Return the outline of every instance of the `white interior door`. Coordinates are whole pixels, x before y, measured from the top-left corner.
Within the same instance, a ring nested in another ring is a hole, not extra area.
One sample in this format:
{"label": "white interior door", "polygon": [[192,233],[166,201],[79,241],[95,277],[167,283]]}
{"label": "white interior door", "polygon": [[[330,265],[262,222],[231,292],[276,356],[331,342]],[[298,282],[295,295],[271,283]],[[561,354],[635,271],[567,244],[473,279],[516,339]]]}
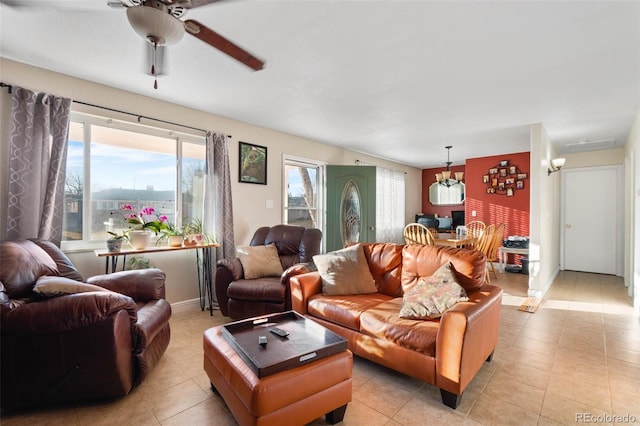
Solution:
{"label": "white interior door", "polygon": [[564,200],[563,204],[564,218],[564,269],[570,270],[608,274],[616,274],[619,252],[618,248],[621,223],[619,223],[619,167],[597,167],[564,171]]}

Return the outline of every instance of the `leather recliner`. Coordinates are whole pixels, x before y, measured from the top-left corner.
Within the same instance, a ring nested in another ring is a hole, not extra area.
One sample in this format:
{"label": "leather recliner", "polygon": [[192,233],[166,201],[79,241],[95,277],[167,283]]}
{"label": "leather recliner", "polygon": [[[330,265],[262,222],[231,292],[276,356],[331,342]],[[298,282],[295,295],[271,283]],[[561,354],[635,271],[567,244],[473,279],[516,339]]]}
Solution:
{"label": "leather recliner", "polygon": [[218,303],[222,314],[236,320],[290,310],[291,302],[289,280],[291,276],[315,270],[312,258],[320,252],[322,233],[319,229],[280,224],[272,227],[262,227],[257,229],[250,243],[251,246],[275,244],[277,249],[281,264],[284,271],[280,277],[264,277],[252,279],[245,279],[242,264],[238,258],[229,258],[218,261],[215,276],[215,291]]}
{"label": "leather recliner", "polygon": [[[128,394],[157,364],[169,344],[171,307],[165,299],[165,273],[158,269],[135,270],[91,277],[85,281],[66,255],[55,244],[42,240],[0,241],[1,395],[2,409],[33,407],[76,401],[118,397]],[[44,276],[51,276],[43,279],[79,287],[81,292],[60,295],[44,294],[35,287]],[[87,284],[100,287],[93,292]]]}

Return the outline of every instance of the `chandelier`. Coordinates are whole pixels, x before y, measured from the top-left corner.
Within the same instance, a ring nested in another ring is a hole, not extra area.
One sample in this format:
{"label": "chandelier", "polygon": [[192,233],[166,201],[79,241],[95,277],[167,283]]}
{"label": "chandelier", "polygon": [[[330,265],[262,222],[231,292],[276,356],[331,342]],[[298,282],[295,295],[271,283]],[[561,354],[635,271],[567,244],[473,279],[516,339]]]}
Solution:
{"label": "chandelier", "polygon": [[450,167],[452,163],[449,157],[450,150],[453,146],[446,146],[447,152],[447,156],[446,169],[440,173],[435,174],[436,178],[436,182],[443,186],[450,187],[462,183],[464,172],[455,172],[452,180],[451,175]]}

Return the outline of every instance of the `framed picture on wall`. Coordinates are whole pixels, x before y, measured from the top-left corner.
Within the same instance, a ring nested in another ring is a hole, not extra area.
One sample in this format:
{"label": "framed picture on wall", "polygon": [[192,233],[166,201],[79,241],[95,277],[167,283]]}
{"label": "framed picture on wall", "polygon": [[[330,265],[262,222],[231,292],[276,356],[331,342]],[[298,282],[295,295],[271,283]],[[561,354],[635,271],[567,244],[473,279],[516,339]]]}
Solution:
{"label": "framed picture on wall", "polygon": [[244,142],[239,142],[239,182],[267,185],[267,147],[252,144]]}
{"label": "framed picture on wall", "polygon": [[524,182],[522,180],[518,180],[517,182],[516,180],[516,188],[519,189],[523,189],[524,187]]}

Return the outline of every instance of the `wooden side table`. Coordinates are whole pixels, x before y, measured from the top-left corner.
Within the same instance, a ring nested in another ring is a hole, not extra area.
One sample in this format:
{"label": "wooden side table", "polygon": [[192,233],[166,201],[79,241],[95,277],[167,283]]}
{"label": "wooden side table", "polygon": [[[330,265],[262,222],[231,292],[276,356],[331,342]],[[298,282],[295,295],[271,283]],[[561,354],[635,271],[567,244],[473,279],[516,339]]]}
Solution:
{"label": "wooden side table", "polygon": [[219,247],[219,243],[208,243],[200,245],[175,247],[161,246],[150,246],[141,250],[125,249],[118,252],[109,252],[107,249],[95,250],[96,257],[105,257],[105,273],[111,273],[116,272],[119,258],[122,255],[122,270],[125,270],[126,260],[126,255],[133,255],[151,253],[168,252],[172,252],[184,250],[195,250],[196,256],[196,264],[198,276],[198,284],[200,304],[201,310],[205,310],[207,302],[209,306],[210,315],[213,315],[214,300],[213,289],[213,269],[215,266],[212,254],[212,249]]}

